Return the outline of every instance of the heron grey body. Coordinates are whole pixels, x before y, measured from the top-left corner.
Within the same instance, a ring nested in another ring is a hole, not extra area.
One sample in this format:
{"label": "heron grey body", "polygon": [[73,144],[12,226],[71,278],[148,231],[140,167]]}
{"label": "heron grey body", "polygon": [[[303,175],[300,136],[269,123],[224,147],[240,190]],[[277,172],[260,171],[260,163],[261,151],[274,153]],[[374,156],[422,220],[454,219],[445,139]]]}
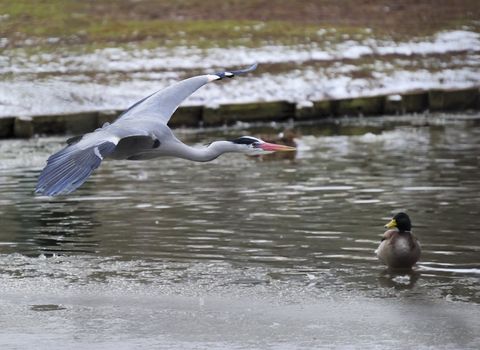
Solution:
{"label": "heron grey body", "polygon": [[[249,144],[226,141],[216,141],[205,147],[196,148],[186,145],[177,139],[167,124],[171,117],[182,101],[204,85],[212,81],[249,72],[256,68],[256,64],[243,70],[196,76],[179,82],[155,93],[137,102],[128,109],[112,124],[106,124],[101,128],[77,138],[70,139],[67,147],[51,156],[41,174],[36,189],[36,193],[51,196],[70,193],[83,184],[94,169],[96,169],[105,158],[134,160],[145,160],[165,156],[172,156],[201,162],[213,160],[223,153],[230,152],[241,152],[246,153],[255,151],[250,145],[264,142],[253,137]],[[260,150],[259,146],[254,148]]]}

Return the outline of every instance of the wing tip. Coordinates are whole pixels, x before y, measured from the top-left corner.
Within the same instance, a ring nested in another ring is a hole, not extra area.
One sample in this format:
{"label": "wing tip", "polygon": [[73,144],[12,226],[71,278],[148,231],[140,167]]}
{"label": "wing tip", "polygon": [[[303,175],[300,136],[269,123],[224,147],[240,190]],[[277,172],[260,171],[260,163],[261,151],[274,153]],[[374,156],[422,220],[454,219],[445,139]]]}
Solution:
{"label": "wing tip", "polygon": [[251,71],[256,70],[257,66],[258,68],[258,63],[256,62],[254,63],[249,67],[246,69],[245,70],[246,72],[250,72]]}
{"label": "wing tip", "polygon": [[248,73],[255,70],[258,66],[258,63],[253,63],[253,64],[246,68],[238,70],[220,72],[220,73],[211,74],[207,75],[209,76],[209,81],[218,80],[220,80],[224,78],[232,78],[235,76]]}

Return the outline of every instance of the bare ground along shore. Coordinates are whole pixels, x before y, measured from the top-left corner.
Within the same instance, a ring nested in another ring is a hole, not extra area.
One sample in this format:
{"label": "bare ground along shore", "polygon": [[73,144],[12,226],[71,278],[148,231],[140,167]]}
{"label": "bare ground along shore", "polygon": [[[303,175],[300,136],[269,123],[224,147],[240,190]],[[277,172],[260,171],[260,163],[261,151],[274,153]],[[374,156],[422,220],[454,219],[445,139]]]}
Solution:
{"label": "bare ground along shore", "polygon": [[298,2],[282,0],[213,1],[187,0],[182,1],[150,0],[104,0],[100,1],[48,0],[37,1],[21,0],[14,1],[0,0],[0,36],[3,47],[78,45],[89,45],[98,47],[137,42],[174,46],[179,43],[207,47],[223,46],[242,43],[248,45],[271,43],[303,44],[325,40],[316,33],[321,29],[336,28],[338,34],[362,34],[366,28],[375,35],[399,40],[419,36],[430,35],[440,30],[461,28],[467,26],[473,29],[479,29],[480,9],[476,0],[450,1],[446,0],[424,1],[406,0],[401,2],[392,0],[347,0],[343,1],[327,0],[322,1],[308,0]]}

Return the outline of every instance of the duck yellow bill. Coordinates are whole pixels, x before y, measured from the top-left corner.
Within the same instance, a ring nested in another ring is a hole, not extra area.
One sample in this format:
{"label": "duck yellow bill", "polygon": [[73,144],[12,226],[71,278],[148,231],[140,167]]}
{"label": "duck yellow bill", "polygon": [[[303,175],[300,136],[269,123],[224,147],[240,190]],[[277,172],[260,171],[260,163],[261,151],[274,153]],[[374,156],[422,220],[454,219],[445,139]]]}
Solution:
{"label": "duck yellow bill", "polygon": [[385,225],[385,228],[389,228],[388,229],[392,228],[397,227],[397,223],[395,219],[392,219],[390,222]]}
{"label": "duck yellow bill", "polygon": [[295,147],[291,147],[289,146],[276,144],[270,143],[262,143],[262,144],[258,146],[263,150],[268,151],[295,151],[296,149]]}

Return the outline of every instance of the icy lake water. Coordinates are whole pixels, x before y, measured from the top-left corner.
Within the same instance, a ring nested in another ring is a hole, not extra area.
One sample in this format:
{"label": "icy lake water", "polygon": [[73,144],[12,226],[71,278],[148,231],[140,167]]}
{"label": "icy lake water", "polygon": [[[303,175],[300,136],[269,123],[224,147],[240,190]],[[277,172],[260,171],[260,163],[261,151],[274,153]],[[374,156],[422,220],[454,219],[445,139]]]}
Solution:
{"label": "icy lake water", "polygon": [[[318,125],[296,125],[298,151],[293,159],[259,159],[227,154],[206,165],[168,158],[147,162],[105,162],[84,186],[70,196],[52,199],[33,197],[36,179],[48,155],[62,147],[65,137],[0,141],[0,349],[154,349],[406,349],[478,349],[480,342],[480,177],[480,115],[439,115],[356,119]],[[386,222],[398,210],[408,211],[423,248],[422,259],[412,273],[387,271],[373,256]],[[179,137],[192,144],[245,135],[274,134],[284,129],[284,125],[254,126],[240,125],[226,129],[176,131]]]}

